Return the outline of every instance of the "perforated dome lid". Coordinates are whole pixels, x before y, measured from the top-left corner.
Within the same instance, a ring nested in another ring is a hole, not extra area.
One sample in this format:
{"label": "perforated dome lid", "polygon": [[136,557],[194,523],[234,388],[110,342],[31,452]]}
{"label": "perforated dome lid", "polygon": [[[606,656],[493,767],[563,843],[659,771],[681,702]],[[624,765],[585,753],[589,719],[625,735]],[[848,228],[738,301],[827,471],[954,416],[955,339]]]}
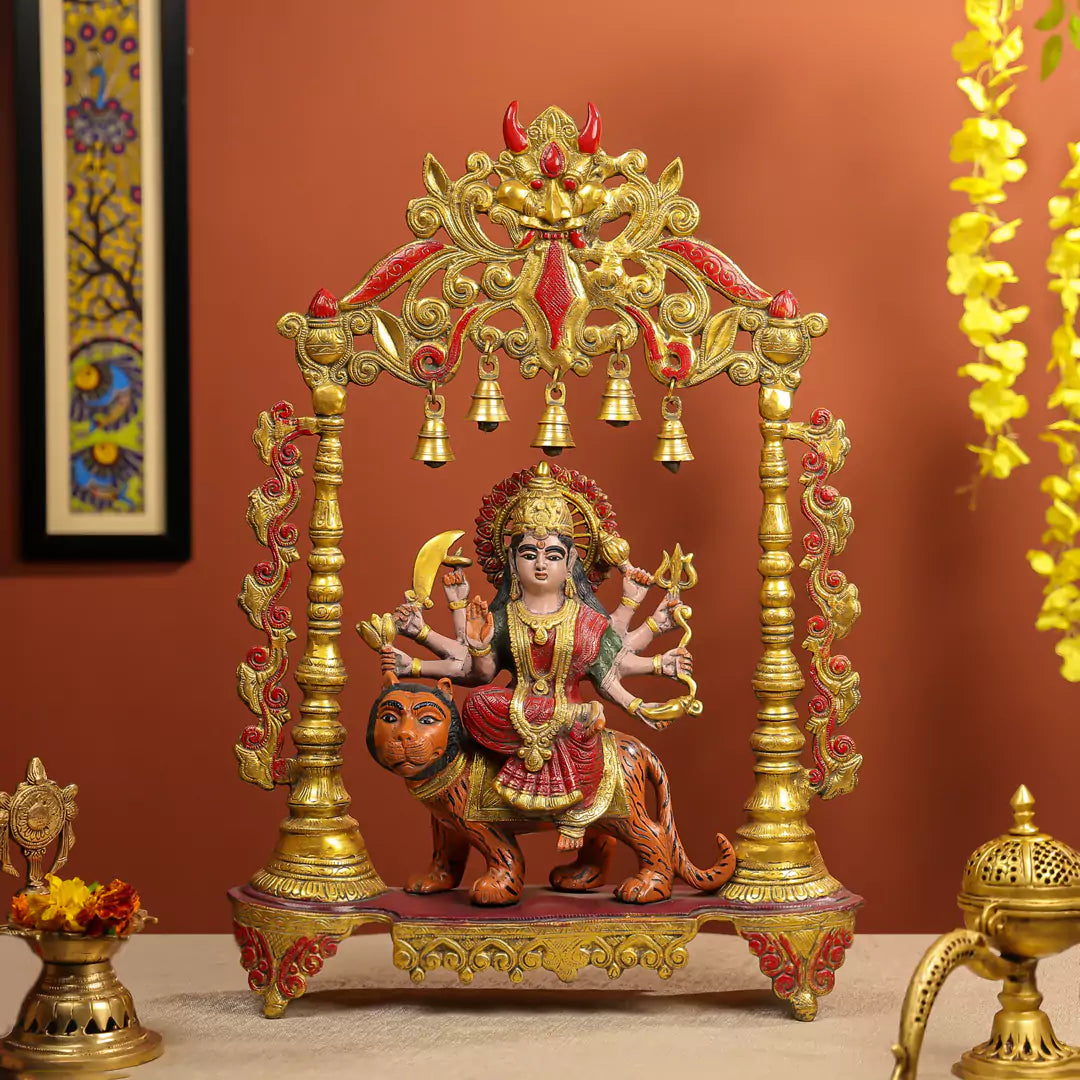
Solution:
{"label": "perforated dome lid", "polygon": [[1034,823],[1034,798],[1026,786],[1021,785],[1011,799],[1014,821],[1013,827],[1005,834],[980,846],[970,857],[965,868],[961,893],[974,898],[1021,900],[1038,896],[1060,902],[1076,899],[1080,904],[1080,854],[1064,843],[1038,830]]}

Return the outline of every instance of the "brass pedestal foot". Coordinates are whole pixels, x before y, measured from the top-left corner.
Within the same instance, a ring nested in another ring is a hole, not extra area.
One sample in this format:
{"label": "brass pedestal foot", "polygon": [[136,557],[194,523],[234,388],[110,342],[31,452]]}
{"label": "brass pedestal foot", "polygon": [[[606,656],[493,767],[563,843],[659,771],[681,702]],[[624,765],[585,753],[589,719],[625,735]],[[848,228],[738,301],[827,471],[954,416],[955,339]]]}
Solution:
{"label": "brass pedestal foot", "polygon": [[854,911],[829,916],[815,915],[766,916],[734,920],[737,932],[749,945],[752,954],[758,959],[761,972],[771,980],[774,994],[782,1000],[788,1001],[795,1019],[808,1022],[816,1018],[819,998],[831,992],[835,983],[835,972],[843,964],[847,950],[853,942]]}
{"label": "brass pedestal foot", "polygon": [[964,1054],[951,1071],[965,1080],[1019,1080],[1023,1078],[1080,1078],[1080,1050],[1059,1041],[1047,1014],[1040,1008],[1043,998],[1035,983],[1035,960],[1024,962],[1017,972],[1005,976],[1003,989],[997,997],[1003,1008],[995,1015],[990,1039]]}
{"label": "brass pedestal foot", "polygon": [[327,959],[335,955],[339,943],[350,934],[359,921],[355,916],[336,916],[267,908],[244,903],[234,903],[234,934],[241,949],[241,964],[248,973],[248,987],[263,997],[263,1012],[268,1019],[283,1016],[290,1002],[303,995],[307,989],[307,978],[318,973]]}

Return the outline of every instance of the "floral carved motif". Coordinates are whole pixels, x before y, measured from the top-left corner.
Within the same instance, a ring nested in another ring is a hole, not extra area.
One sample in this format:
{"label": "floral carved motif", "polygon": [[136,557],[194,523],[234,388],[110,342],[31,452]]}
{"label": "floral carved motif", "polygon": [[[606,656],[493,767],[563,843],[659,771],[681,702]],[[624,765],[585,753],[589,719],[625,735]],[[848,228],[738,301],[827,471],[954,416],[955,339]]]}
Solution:
{"label": "floral carved motif", "polygon": [[288,694],[282,683],[288,668],[287,644],[294,638],[290,610],[280,602],[290,582],[290,564],[298,558],[296,547],[298,530],[288,519],[299,501],[300,451],[295,442],[300,436],[314,433],[316,421],[294,418],[291,404],[282,401],[261,415],[252,438],[262,461],[273,469],[273,475],[250,493],[247,520],[260,544],[269,549],[270,559],[259,562],[245,578],[237,601],[253,626],[265,634],[267,643],[254,646],[237,668],[238,693],[257,720],[245,729],[235,747],[241,778],[268,789],[290,780],[291,763],[280,756],[285,724],[289,721]]}
{"label": "floral carved motif", "polygon": [[833,652],[834,645],[848,633],[861,611],[857,588],[830,561],[843,550],[853,528],[850,499],[839,494],[829,481],[843,466],[850,447],[842,420],[833,418],[828,409],[815,410],[809,424],[787,424],[787,435],[811,447],[803,458],[801,507],[812,528],[803,537],[805,555],[800,565],[809,571],[808,593],[821,612],[808,619],[808,633],[803,645],[812,655],[810,675],[815,692],[809,704],[807,726],[814,761],[808,777],[811,789],[827,800],[855,788],[862,759],[849,736],[840,730],[860,703],[859,676],[846,655]]}

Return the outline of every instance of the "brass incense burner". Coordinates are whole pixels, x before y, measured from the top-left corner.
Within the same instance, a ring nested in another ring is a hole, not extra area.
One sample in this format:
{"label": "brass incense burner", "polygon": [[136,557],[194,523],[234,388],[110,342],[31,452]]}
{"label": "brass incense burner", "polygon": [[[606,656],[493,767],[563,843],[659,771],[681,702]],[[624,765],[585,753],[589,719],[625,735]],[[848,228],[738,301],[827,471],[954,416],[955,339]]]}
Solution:
{"label": "brass incense burner", "polygon": [[1056,1036],[1048,1016],[1041,1009],[1042,996],[1036,987],[1035,970],[1040,959],[1060,953],[1080,942],[1080,855],[1067,845],[1039,831],[1034,822],[1034,800],[1028,788],[1020,786],[1011,800],[1015,823],[1007,833],[979,847],[968,860],[958,901],[967,928],[944,934],[926,953],[912,977],[903,1007],[893,1080],[915,1080],[918,1058],[929,1013],[945,978],[957,967],[966,966],[983,978],[1002,981],[1001,1009],[994,1017],[990,1039],[966,1053],[952,1068],[955,1075],[965,1078],[1080,1078],[1080,1050],[1062,1043]]}

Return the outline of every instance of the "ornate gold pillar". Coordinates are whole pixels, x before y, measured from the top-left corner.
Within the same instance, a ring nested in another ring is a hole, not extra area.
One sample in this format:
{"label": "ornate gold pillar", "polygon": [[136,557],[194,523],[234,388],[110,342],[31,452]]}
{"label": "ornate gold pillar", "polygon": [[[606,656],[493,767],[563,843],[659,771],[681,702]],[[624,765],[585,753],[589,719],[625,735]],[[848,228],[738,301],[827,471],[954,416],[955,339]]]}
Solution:
{"label": "ornate gold pillar", "polygon": [[755,757],[755,786],[745,806],[749,819],[737,832],[738,869],[722,893],[727,899],[749,903],[791,902],[829,895],[841,886],[827,871],[806,816],[811,793],[800,757],[805,741],[794,702],[804,686],[803,674],[791,647],[794,636],[793,588],[790,575],[795,566],[789,550],[793,533],[788,506],[789,470],[784,442],[792,409],[793,391],[762,385],[759,398],[763,443],[759,474],[764,503],[758,535],[762,553],[758,566],[763,581],[760,596],[763,651],[751,682],[760,703],[756,727],[749,741]]}
{"label": "ornate gold pillar", "polygon": [[339,543],[344,532],[337,492],[344,476],[341,440],[347,396],[345,388],[325,383],[313,392],[319,443],[313,466],[314,502],[309,528],[310,543],[306,649],[294,676],[305,695],[290,733],[296,750],[288,802],[289,816],[281,824],[278,842],[265,868],[254,874],[251,884],[259,890],[284,898],[336,902],[368,899],[384,891],[386,887],[372,865],[356,821],[347,812],[350,802],[340,771],[346,730],[339,720],[340,706],[338,697],[348,678],[339,649],[343,591],[340,573],[345,561]]}

